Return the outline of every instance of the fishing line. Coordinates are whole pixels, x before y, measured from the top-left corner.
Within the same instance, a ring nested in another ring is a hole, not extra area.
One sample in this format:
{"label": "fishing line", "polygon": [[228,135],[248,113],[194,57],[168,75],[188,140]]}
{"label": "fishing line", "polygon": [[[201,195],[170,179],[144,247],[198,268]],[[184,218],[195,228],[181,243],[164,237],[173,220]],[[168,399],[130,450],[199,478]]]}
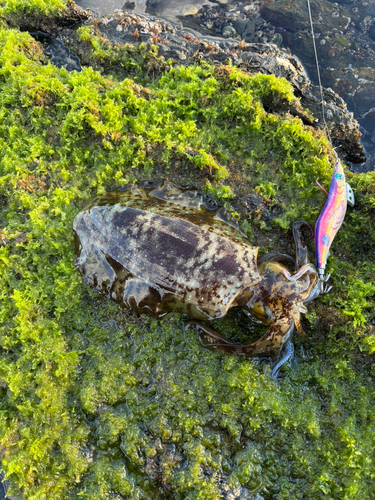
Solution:
{"label": "fishing line", "polygon": [[[354,194],[349,184],[345,182],[344,172],[339,158],[333,146],[332,147],[336,162],[332,178],[328,195],[326,203],[319,217],[315,227],[315,250],[317,261],[317,267],[319,275],[320,287],[320,293],[328,293],[332,287],[324,285],[331,275],[325,275],[326,262],[329,256],[329,248],[342,222],[345,215],[347,204],[354,207]],[[320,71],[315,39],[310,0],[307,1],[315,59],[321,99],[322,117],[324,128],[331,145],[332,143],[327,123],[325,119],[325,102],[323,98],[323,90],[321,82]],[[316,181],[319,187],[325,191],[323,187]]]}
{"label": "fishing line", "polygon": [[[308,8],[310,24],[311,28],[312,40],[314,50],[316,66],[319,86],[321,99],[322,117],[323,122],[326,133],[329,140],[332,145],[332,141],[327,123],[325,119],[325,108],[324,104],[325,102],[323,96],[323,89],[321,81],[320,70],[317,51],[315,40],[315,36],[312,16],[310,0],[307,0],[307,4]],[[332,146],[332,150],[337,162],[339,159],[337,153],[334,147]]]}
{"label": "fishing line", "polygon": [[310,0],[307,0],[307,4],[308,8],[310,24],[311,28],[312,39],[315,57],[317,73],[320,91],[322,111],[322,117],[323,121],[328,137],[330,138],[328,127],[325,118],[325,111],[323,93],[320,74],[319,64],[316,45],[315,40],[314,28],[311,10]]}
{"label": "fishing line", "polygon": [[[307,0],[307,4],[308,8],[310,22],[312,38],[316,64],[321,100],[322,114],[322,118],[325,130],[328,138],[331,144],[332,145],[332,141],[327,123],[325,119],[325,102],[323,96],[323,88],[321,82],[320,71],[315,39],[313,23],[311,9],[310,0]],[[355,202],[353,191],[349,184],[346,182],[347,202],[352,208],[354,206]],[[336,162],[340,162],[336,149],[332,146],[332,150],[335,156]],[[326,192],[322,186],[316,181],[320,188]]]}

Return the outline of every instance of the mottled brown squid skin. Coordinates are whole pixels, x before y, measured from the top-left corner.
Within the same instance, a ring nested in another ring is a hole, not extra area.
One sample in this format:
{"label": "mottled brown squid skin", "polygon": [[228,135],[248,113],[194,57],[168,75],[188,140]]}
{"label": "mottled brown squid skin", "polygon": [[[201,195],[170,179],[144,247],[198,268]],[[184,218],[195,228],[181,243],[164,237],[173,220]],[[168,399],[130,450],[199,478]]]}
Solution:
{"label": "mottled brown squid skin", "polygon": [[224,316],[242,290],[260,281],[256,263],[258,248],[251,245],[235,221],[222,209],[195,189],[178,187],[167,181],[129,185],[96,198],[74,218],[73,227],[76,245],[76,255],[75,264],[84,281],[96,291],[103,294],[138,313],[146,313],[158,318],[170,311],[180,312],[193,318],[209,320]]}
{"label": "mottled brown squid skin", "polygon": [[284,346],[291,338],[295,326],[299,335],[304,335],[300,319],[300,310],[304,310],[303,302],[308,301],[310,297],[317,293],[319,280],[317,272],[314,266],[308,263],[308,257],[307,248],[302,235],[301,228],[305,225],[312,230],[304,221],[297,221],[293,226],[293,231],[296,247],[296,271],[293,276],[280,262],[290,262],[291,257],[283,254],[267,254],[266,258],[274,257],[275,261],[268,261],[263,258],[258,259],[258,269],[261,275],[261,280],[257,286],[243,292],[233,305],[238,305],[247,311],[255,318],[269,327],[265,335],[255,342],[241,345],[229,341],[208,326],[196,321],[191,321],[186,324],[186,328],[192,328],[199,333],[201,344],[209,349],[242,356],[268,356],[275,360],[278,359]]}
{"label": "mottled brown squid skin", "polygon": [[229,342],[209,327],[195,321],[188,323],[207,337],[210,349],[219,349],[231,354],[251,356],[268,355],[277,358],[285,342],[289,340],[295,324],[301,332],[299,303],[307,300],[315,286],[318,274],[307,261],[307,252],[300,228],[307,223],[298,220],[293,229],[296,246],[296,259],[297,273],[293,274],[280,262],[294,262],[291,257],[281,254],[268,254],[273,257],[273,262],[257,258],[258,248],[252,246],[237,224],[226,212],[193,188],[182,188],[166,181],[148,182],[133,184],[98,197],[76,216],[73,223],[76,251],[75,264],[84,281],[96,291],[139,314],[145,313],[158,318],[171,311],[182,313],[196,320],[210,320],[224,316],[230,307],[239,306],[270,327],[267,333],[258,341],[243,346]]}
{"label": "mottled brown squid skin", "polygon": [[96,290],[109,296],[138,313],[146,312],[158,318],[169,311],[177,311],[198,319],[211,319],[224,316],[238,294],[244,289],[258,282],[260,278],[256,268],[257,248],[246,245],[241,245],[205,228],[176,216],[173,212],[167,216],[128,206],[120,206],[110,210],[106,207],[94,207],[76,217],[74,228],[77,240],[84,242],[75,263],[87,283]]}

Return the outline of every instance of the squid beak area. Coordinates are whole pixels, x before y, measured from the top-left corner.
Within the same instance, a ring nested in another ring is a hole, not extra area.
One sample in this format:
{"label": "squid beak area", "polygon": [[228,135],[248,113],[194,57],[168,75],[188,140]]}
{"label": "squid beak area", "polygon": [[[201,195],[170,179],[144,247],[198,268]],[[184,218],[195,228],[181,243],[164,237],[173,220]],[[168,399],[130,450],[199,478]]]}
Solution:
{"label": "squid beak area", "polygon": [[310,294],[313,287],[318,279],[317,274],[308,269],[304,270],[304,274],[298,277],[292,276],[286,267],[279,263],[273,262],[266,262],[262,264],[261,271],[263,271],[262,278],[262,286],[268,291],[271,296],[274,295],[281,296],[289,300],[303,301],[307,299]]}

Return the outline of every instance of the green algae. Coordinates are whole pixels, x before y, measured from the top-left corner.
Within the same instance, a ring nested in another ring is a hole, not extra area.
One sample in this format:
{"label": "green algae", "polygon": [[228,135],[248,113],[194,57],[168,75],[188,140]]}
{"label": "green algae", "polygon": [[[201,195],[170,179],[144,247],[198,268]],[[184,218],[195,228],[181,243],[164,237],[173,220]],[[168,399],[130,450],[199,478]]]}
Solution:
{"label": "green algae", "polygon": [[68,2],[65,0],[7,0],[2,2],[2,6],[0,12],[1,15],[12,15],[17,14],[21,11],[26,14],[33,14],[35,13],[47,15],[56,14],[62,11],[65,7]]}
{"label": "green algae", "polygon": [[346,48],[351,46],[351,41],[349,39],[344,36],[339,36],[335,38],[335,42],[342,46]]}
{"label": "green algae", "polygon": [[[374,173],[349,176],[357,197],[357,209],[350,211],[332,249],[328,270],[334,274],[334,292],[311,303],[304,327],[310,339],[295,339],[298,353],[305,347],[314,360],[285,370],[287,375],[278,388],[270,379],[268,366],[263,375],[257,360],[236,358],[203,350],[193,332],[183,330],[183,317],[173,314],[161,321],[130,315],[86,287],[73,267],[72,219],[88,198],[115,186],[145,178],[168,177],[172,180],[192,181],[236,210],[236,200],[256,190],[276,215],[266,224],[256,213],[242,218],[243,228],[267,249],[291,251],[290,223],[300,217],[313,224],[325,200],[315,183],[316,178],[327,187],[333,169],[328,139],[280,109],[295,102],[291,85],[270,75],[247,75],[235,68],[200,65],[181,67],[158,66],[158,73],[148,72],[150,55],[124,59],[121,78],[113,70],[118,53],[111,54],[80,73],[69,73],[48,63],[39,45],[25,32],[0,30],[0,203],[1,328],[0,389],[0,436],[3,464],[15,495],[30,500],[52,499],[163,498],[216,500],[223,497],[222,482],[233,488],[241,486],[268,499],[370,499],[374,497],[374,367],[370,354],[375,351],[374,303],[375,299],[374,229],[375,203]],[[240,311],[234,311],[216,324],[219,331],[238,341],[259,337],[259,332]],[[157,49],[152,49],[153,64],[158,62]]]}
{"label": "green algae", "polygon": [[158,47],[155,45],[147,45],[142,43],[138,46],[130,44],[121,45],[112,43],[97,34],[95,26],[83,26],[77,29],[76,38],[80,45],[80,56],[83,64],[89,65],[98,70],[113,73],[116,79],[122,76],[124,77],[130,74],[138,80],[143,81],[151,74],[166,70],[169,66],[168,62],[158,56]]}

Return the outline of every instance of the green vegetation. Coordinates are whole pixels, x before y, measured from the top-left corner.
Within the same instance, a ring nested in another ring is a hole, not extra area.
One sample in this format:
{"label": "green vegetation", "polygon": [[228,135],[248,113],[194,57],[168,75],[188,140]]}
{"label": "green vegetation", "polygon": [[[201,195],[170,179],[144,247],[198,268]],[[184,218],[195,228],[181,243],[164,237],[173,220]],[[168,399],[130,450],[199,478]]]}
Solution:
{"label": "green vegetation", "polygon": [[1,16],[19,16],[20,14],[52,15],[60,13],[66,6],[69,2],[65,0],[6,0],[1,2],[0,13]]}
{"label": "green vegetation", "polygon": [[[374,368],[370,354],[375,352],[375,328],[371,322],[375,309],[375,173],[350,177],[357,199],[356,210],[350,210],[334,244],[328,270],[333,274],[334,291],[311,304],[303,326],[310,339],[296,338],[297,353],[304,346],[314,360],[287,369],[286,377],[277,387],[252,359],[239,359],[203,349],[192,331],[183,332],[183,318],[173,313],[161,321],[129,314],[85,286],[75,270],[71,224],[75,215],[93,195],[128,182],[157,177],[193,182],[239,211],[236,202],[256,189],[272,217],[264,220],[260,210],[242,216],[243,228],[266,250],[292,251],[290,222],[302,217],[313,225],[324,203],[324,195],[315,184],[316,179],[328,187],[333,164],[327,139],[283,110],[295,101],[290,84],[267,75],[247,75],[233,67],[203,65],[175,67],[158,60],[156,48],[125,49],[122,70],[128,77],[117,77],[112,65],[98,55],[97,69],[87,67],[77,74],[49,65],[40,47],[29,34],[3,28],[0,32],[0,297],[0,438],[3,464],[15,495],[28,500],[103,500],[107,498],[201,500],[218,500],[223,497],[222,480],[232,488],[242,486],[266,499],[289,500],[306,498],[339,500],[374,499]],[[260,335],[240,312],[233,311],[216,325],[219,330],[237,341]],[[82,43],[100,46],[82,30]],[[150,61],[159,71],[148,72]]]}

